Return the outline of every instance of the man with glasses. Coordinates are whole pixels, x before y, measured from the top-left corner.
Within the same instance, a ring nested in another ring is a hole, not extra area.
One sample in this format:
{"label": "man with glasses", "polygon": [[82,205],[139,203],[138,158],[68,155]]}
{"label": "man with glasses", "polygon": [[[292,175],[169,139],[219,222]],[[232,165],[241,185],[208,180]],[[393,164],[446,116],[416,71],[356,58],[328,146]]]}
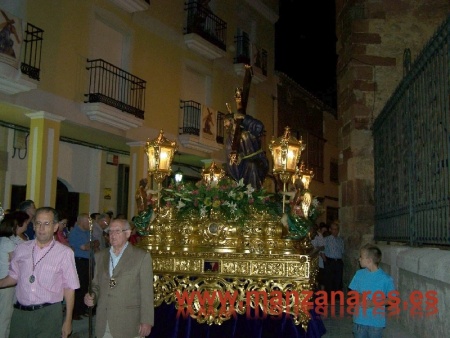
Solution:
{"label": "man with glasses", "polygon": [[[68,247],[54,240],[53,235],[57,231],[59,218],[58,213],[52,207],[43,207],[36,210],[34,225],[35,239],[20,243],[15,249],[9,268],[8,276],[0,280],[0,288],[16,285],[16,295],[17,301],[14,305],[9,338],[36,337],[68,337],[72,330],[72,314],[74,303],[74,291],[79,288],[79,282],[76,270],[73,251]],[[63,320],[62,302],[64,298],[66,305],[66,314]]]}
{"label": "man with glasses", "polygon": [[111,220],[110,226],[106,229],[109,234],[111,247],[103,250],[95,254],[95,269],[92,284],[92,294],[86,293],[84,300],[86,305],[90,307],[97,305],[95,330],[97,338],[128,337],[145,337],[149,335],[154,324],[153,281],[152,259],[149,252],[134,246],[127,242],[132,232],[128,220],[120,219]]}

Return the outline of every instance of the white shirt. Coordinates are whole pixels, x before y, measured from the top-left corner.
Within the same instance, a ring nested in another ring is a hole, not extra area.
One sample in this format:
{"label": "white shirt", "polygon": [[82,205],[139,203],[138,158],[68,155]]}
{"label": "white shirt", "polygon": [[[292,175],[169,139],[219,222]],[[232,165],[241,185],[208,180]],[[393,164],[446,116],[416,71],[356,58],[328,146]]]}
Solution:
{"label": "white shirt", "polygon": [[[324,246],[325,244],[325,240],[322,234],[320,233],[318,233],[314,239],[310,241],[315,248]],[[324,264],[323,259],[320,254],[319,257],[319,268],[324,268]],[[323,252],[322,250],[321,252]]]}
{"label": "white shirt", "polygon": [[8,275],[10,259],[9,261],[9,254],[13,252],[16,246],[16,245],[12,240],[10,237],[0,237],[0,278],[4,278]]}

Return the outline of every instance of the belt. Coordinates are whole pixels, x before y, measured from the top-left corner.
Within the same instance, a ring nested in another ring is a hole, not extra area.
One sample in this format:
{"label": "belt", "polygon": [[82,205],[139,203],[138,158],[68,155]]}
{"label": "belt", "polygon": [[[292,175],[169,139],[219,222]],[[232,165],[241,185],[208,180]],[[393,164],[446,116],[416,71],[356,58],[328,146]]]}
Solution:
{"label": "belt", "polygon": [[335,258],[327,257],[326,255],[326,259],[329,260],[337,262],[337,261],[341,261],[343,260],[339,258]]}
{"label": "belt", "polygon": [[47,303],[32,305],[27,306],[23,305],[22,305],[18,302],[17,301],[14,305],[14,308],[25,311],[31,311],[38,310],[51,305],[53,305],[56,303]]}
{"label": "belt", "polygon": [[89,260],[89,258],[75,257],[75,260]]}

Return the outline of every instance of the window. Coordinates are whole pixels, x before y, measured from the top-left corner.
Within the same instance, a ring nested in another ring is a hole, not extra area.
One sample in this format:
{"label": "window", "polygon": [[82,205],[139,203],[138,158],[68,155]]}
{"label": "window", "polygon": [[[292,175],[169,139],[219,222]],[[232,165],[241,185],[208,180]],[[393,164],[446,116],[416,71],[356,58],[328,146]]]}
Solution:
{"label": "window", "polygon": [[339,178],[338,165],[338,161],[335,159],[331,159],[330,162],[330,181],[335,183],[339,183]]}

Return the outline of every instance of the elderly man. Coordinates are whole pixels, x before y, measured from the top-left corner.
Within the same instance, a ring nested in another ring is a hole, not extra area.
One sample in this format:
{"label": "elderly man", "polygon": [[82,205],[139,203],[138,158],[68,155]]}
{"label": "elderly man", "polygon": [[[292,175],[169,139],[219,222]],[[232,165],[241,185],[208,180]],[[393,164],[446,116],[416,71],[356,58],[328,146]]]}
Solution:
{"label": "elderly man", "polygon": [[131,234],[131,230],[129,222],[123,219],[116,219],[111,221],[108,231],[110,238],[111,247],[95,254],[95,266],[94,277],[92,281],[92,294],[86,293],[84,300],[86,305],[90,307],[97,305],[95,330],[97,338],[136,337],[144,337],[149,335],[154,324],[153,281],[152,260],[150,254],[146,251],[131,245],[128,240]]}

